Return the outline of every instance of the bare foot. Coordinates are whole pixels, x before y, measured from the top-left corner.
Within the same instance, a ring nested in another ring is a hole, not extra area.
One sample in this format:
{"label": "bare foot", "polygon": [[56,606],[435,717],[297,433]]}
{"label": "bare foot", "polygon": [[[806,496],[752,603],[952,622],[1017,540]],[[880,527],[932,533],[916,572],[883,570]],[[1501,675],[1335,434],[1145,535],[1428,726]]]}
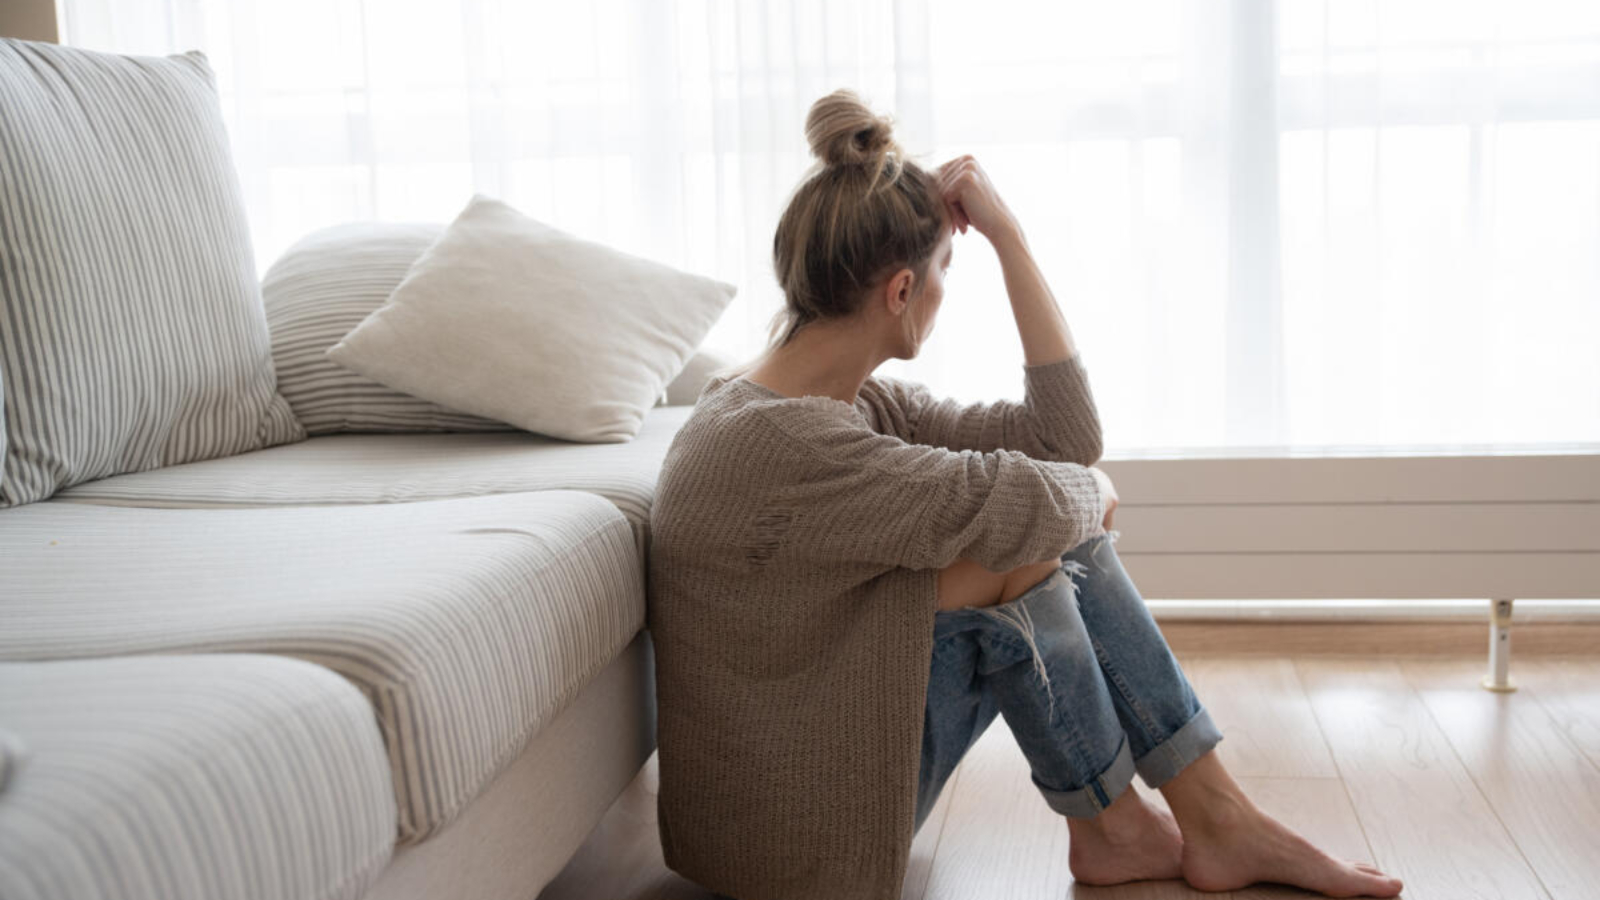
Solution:
{"label": "bare foot", "polygon": [[1068,819],[1070,836],[1069,867],[1076,881],[1090,885],[1109,885],[1141,880],[1182,878],[1182,835],[1171,813],[1146,802],[1131,786],[1095,819]]}
{"label": "bare foot", "polygon": [[1258,882],[1271,882],[1292,885],[1334,897],[1396,897],[1402,889],[1401,880],[1387,876],[1372,865],[1335,860],[1280,822],[1250,805],[1218,813],[1211,824],[1185,832],[1182,848],[1182,877],[1195,889],[1205,891],[1230,891]]}

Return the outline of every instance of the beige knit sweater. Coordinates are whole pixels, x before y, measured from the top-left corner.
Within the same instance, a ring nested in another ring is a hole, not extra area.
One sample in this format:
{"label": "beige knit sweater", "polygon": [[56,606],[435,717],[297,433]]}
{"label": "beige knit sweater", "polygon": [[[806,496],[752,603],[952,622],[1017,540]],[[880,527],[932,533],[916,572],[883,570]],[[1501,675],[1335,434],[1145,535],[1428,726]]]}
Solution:
{"label": "beige knit sweater", "polygon": [[660,789],[659,834],[667,866],[705,887],[744,900],[899,897],[911,843],[938,571],[966,556],[997,572],[1052,558],[1100,532],[1105,503],[1089,470],[1101,454],[1100,424],[1084,370],[1077,358],[1024,367],[1025,400],[967,404],[933,397],[924,385],[887,376],[869,376],[854,405],[828,397],[788,398],[745,378],[712,378],[666,455],[651,515],[647,622],[656,651]]}

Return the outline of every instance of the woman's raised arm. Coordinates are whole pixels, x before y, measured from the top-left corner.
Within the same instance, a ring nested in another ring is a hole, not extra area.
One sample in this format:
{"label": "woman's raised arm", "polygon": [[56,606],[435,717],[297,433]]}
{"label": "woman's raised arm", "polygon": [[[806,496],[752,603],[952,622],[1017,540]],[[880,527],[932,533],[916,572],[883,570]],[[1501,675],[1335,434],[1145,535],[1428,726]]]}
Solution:
{"label": "woman's raised arm", "polygon": [[997,253],[1027,365],[1044,365],[1077,356],[1077,349],[1066,321],[1028,246],[1020,224],[998,194],[988,176],[972,156],[961,156],[942,164],[937,172],[940,191],[952,209],[954,226],[964,233],[968,224],[985,236]]}

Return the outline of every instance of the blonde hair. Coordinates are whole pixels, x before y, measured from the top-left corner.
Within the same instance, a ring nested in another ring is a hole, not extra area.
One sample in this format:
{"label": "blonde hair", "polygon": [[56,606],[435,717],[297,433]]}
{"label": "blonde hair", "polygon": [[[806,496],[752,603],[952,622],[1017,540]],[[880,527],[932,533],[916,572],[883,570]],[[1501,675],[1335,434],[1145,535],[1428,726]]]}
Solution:
{"label": "blonde hair", "polygon": [[815,101],[806,119],[805,134],[817,162],[792,195],[776,229],[773,246],[775,273],[787,301],[770,323],[768,347],[752,361],[719,372],[734,377],[754,367],[763,357],[787,343],[801,328],[814,321],[847,317],[859,312],[867,288],[894,271],[908,267],[918,275],[916,294],[920,295],[933,253],[949,223],[934,177],[912,160],[894,138],[891,118],[873,113],[855,92],[841,88]]}

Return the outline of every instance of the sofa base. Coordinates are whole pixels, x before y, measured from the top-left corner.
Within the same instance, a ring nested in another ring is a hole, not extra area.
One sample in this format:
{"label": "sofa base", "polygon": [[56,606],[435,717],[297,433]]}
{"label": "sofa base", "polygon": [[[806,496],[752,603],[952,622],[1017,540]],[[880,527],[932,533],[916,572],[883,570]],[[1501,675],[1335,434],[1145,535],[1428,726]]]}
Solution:
{"label": "sofa base", "polygon": [[620,654],[558,716],[532,739],[523,753],[440,834],[424,842],[398,850],[365,900],[435,900],[440,897],[471,897],[480,900],[533,900],[566,864],[655,749],[654,660],[648,631],[640,631]]}

